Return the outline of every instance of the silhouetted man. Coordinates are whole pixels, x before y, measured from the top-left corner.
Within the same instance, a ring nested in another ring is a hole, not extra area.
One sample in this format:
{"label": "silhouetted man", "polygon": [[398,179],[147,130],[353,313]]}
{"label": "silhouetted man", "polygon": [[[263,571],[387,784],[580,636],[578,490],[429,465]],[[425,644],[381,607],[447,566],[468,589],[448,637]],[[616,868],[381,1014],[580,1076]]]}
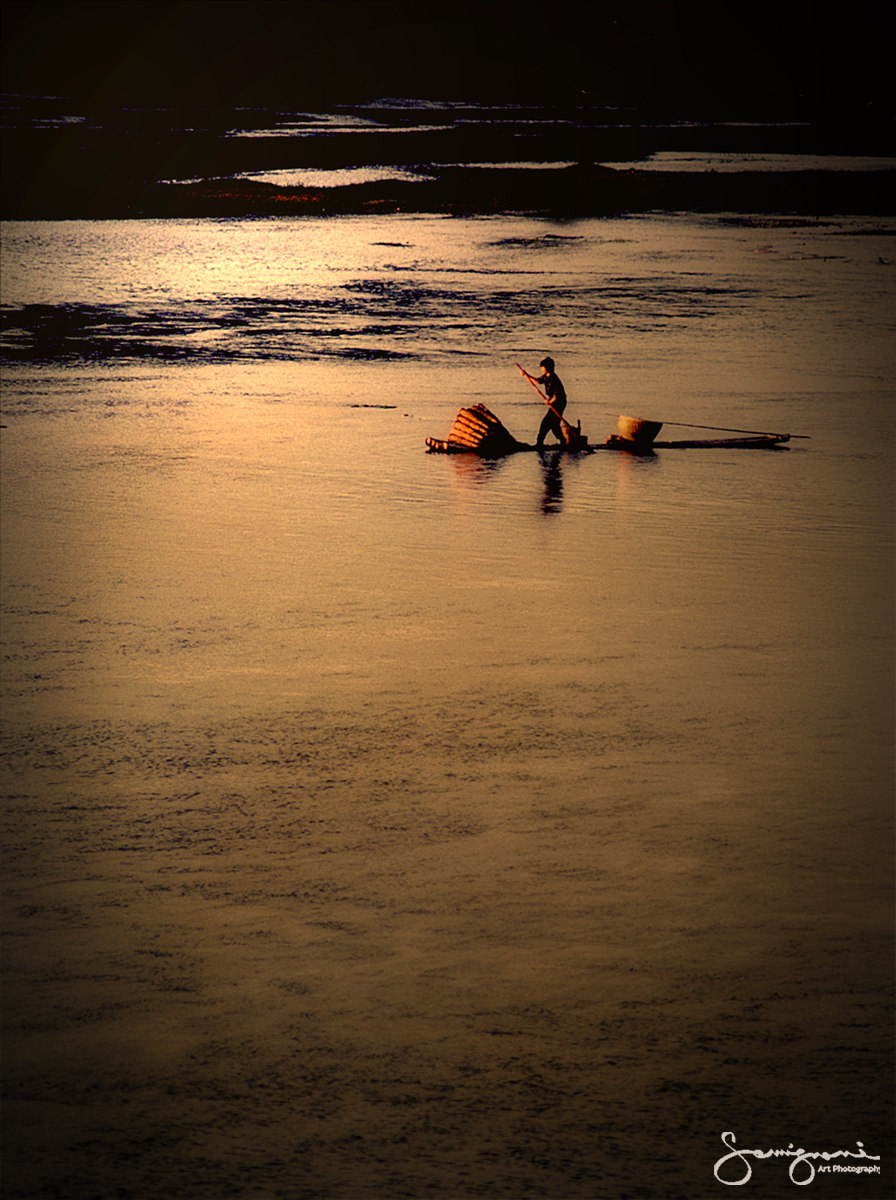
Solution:
{"label": "silhouetted man", "polygon": [[565,440],[562,433],[560,418],[567,404],[567,399],[564,387],[560,379],[554,372],[554,360],[547,356],[539,365],[543,368],[543,374],[537,378],[530,375],[520,367],[521,372],[533,382],[543,387],[551,406],[541,422],[536,445],[538,449],[543,448],[545,436],[551,431],[562,444]]}

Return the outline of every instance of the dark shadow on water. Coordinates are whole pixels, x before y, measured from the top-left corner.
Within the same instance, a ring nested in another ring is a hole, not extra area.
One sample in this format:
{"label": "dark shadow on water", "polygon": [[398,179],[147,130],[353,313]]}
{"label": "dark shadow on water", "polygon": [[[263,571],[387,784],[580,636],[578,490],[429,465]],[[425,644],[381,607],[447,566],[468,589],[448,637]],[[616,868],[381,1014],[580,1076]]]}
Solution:
{"label": "dark shadow on water", "polygon": [[[561,512],[563,500],[563,479],[565,451],[549,446],[537,453],[541,475],[542,488],[538,496],[538,509],[544,516],[552,516]],[[449,456],[454,480],[462,488],[481,487],[489,484],[515,455],[492,459],[483,458],[473,452]]]}
{"label": "dark shadow on water", "polygon": [[[5,305],[0,313],[0,359],[10,362],[98,361],[132,359],[160,362],[186,361],[227,362],[240,359],[287,360],[333,358],[360,361],[417,359],[417,352],[393,347],[396,339],[416,332],[416,325],[372,320],[358,325],[358,318],[368,315],[358,304],[342,297],[326,302],[301,297],[288,301],[236,298],[231,301],[201,299],[137,309],[123,304],[99,305],[84,303]],[[392,346],[370,345],[370,341],[392,341]]]}
{"label": "dark shadow on water", "polygon": [[476,487],[485,485],[495,478],[506,462],[507,458],[495,459],[485,459],[474,453],[451,454],[450,460],[456,482],[466,487]]}
{"label": "dark shadow on water", "polygon": [[541,512],[547,516],[559,513],[562,507],[563,483],[562,452],[557,451],[543,451],[539,453],[544,488],[541,499]]}

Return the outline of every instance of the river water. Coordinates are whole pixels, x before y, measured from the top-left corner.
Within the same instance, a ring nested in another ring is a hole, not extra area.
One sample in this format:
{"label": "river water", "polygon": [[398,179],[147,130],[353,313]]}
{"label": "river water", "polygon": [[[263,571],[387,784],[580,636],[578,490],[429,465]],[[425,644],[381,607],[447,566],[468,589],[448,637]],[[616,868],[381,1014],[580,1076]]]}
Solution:
{"label": "river water", "polygon": [[[714,1196],[725,1190],[712,1174],[727,1129],[744,1145],[887,1151],[893,657],[893,242],[871,219],[749,222],[671,214],[557,224],[525,217],[443,218],[397,214],[320,220],[21,222],[4,224],[2,478],[8,1130],[9,1196],[589,1197]],[[546,353],[555,357],[573,419],[598,446],[624,413],[667,421],[662,437],[702,436],[673,422],[800,434],[779,451],[659,450],[654,456],[523,454],[496,462],[425,453],[425,437],[445,438],[459,406],[485,402],[519,439],[533,441],[542,410],[514,363],[534,373]],[[787,1164],[754,1161],[757,1195],[780,1195]],[[860,1184],[863,1198],[890,1194],[892,1158]]]}

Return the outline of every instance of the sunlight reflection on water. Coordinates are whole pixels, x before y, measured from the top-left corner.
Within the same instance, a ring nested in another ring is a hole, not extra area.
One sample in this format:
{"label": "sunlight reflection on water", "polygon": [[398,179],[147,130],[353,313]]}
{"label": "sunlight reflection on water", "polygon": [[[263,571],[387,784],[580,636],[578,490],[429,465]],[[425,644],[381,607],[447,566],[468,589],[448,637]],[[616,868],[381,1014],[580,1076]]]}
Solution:
{"label": "sunlight reflection on water", "polygon": [[[121,1142],[121,1179],[135,1179],[132,1146],[165,1144],[141,1176],[175,1196],[200,1160],[217,1164],[207,1196],[244,1187],[243,1158],[220,1147],[223,1127],[257,1151],[283,1193],[307,1177],[322,1196],[344,1192],[348,1144],[389,1163],[401,1144],[410,1192],[474,1139],[484,1111],[519,1121],[481,1149],[476,1186],[482,1194],[569,1194],[569,1162],[592,1164],[578,1195],[605,1186],[619,1152],[647,1164],[664,1129],[663,1159],[634,1186],[689,1196],[708,1129],[725,1128],[732,1102],[759,1128],[772,1102],[792,1127],[868,1110],[883,1060],[842,1033],[885,1018],[880,902],[891,797],[894,423],[889,244],[848,222],[808,229],[748,229],[687,217],[551,225],[526,219],[397,218],[320,221],[39,223],[3,228],[2,491],[6,882],[13,924],[7,967],[21,1127],[32,1130],[35,1105],[72,1095],[79,1150]],[[533,438],[543,410],[514,364],[532,368],[549,352],[593,444],[615,432],[618,414],[810,434],[780,452],[732,450],[518,454],[495,462],[425,453],[426,436],[446,437],[459,406],[485,402],[518,438]],[[555,1168],[504,1188],[490,1164],[528,1140],[563,1148]],[[65,1155],[72,1137],[68,1117],[42,1136]],[[684,1143],[680,1094],[697,1115]]]}

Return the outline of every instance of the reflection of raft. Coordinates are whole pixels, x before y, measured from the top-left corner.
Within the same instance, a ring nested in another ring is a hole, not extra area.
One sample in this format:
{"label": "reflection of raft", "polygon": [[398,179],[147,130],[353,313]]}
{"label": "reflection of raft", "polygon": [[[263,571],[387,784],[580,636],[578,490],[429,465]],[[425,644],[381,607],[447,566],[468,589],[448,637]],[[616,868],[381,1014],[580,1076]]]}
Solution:
{"label": "reflection of raft", "polygon": [[[498,458],[510,453],[535,450],[534,446],[517,441],[502,424],[499,419],[482,404],[459,410],[446,441],[427,437],[426,444],[429,451],[439,453],[473,453],[485,458]],[[589,449],[587,438],[581,434],[580,426],[574,428],[561,419],[564,442],[560,448],[577,451]]]}

